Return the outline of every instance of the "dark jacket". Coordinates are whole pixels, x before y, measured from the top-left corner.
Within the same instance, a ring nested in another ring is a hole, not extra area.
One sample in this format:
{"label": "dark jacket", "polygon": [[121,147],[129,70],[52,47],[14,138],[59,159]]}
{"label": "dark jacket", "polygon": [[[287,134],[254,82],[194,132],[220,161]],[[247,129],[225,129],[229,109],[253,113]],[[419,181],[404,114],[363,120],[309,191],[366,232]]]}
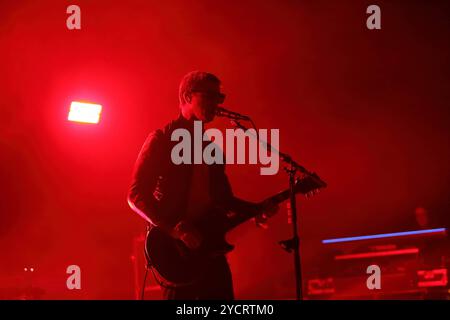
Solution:
{"label": "dark jacket", "polygon": [[[184,128],[190,131],[193,141],[193,122],[181,117],[171,122],[161,130],[157,130],[149,134],[138,156],[133,173],[131,185],[128,194],[128,203],[135,211],[148,217],[153,225],[169,231],[185,217],[193,166],[189,164],[175,165],[171,159],[171,150],[179,141],[171,141],[171,133],[178,128]],[[210,172],[210,195],[214,205],[225,210],[231,210],[235,201],[228,179],[225,173],[223,164],[208,165]]]}

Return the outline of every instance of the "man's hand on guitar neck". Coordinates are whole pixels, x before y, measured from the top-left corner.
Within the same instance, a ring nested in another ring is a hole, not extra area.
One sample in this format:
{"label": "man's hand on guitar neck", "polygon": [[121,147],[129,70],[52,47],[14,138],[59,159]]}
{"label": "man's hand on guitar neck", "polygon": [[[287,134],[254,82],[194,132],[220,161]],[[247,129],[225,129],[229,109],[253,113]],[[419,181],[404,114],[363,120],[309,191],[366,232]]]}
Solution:
{"label": "man's hand on guitar neck", "polygon": [[258,204],[259,209],[258,209],[261,213],[254,218],[254,220],[257,226],[266,229],[268,228],[267,221],[269,218],[276,214],[279,210],[279,204],[275,202],[270,199],[262,202]]}
{"label": "man's hand on guitar neck", "polygon": [[203,239],[202,238],[200,234],[193,226],[188,223],[184,221],[180,221],[174,228],[172,232],[172,236],[177,239],[183,241],[186,246],[190,249],[194,250],[198,248],[201,244]]}

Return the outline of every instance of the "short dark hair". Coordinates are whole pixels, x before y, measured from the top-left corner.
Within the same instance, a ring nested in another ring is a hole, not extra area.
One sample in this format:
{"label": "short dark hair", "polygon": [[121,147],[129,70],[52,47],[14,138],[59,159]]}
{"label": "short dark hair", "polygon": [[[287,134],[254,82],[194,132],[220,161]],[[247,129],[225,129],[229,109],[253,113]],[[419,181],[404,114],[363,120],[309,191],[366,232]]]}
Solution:
{"label": "short dark hair", "polygon": [[184,98],[185,94],[189,94],[196,90],[202,84],[206,82],[214,82],[220,85],[221,81],[218,77],[211,73],[199,71],[192,71],[185,75],[182,80],[179,87],[179,98],[180,104],[185,104],[186,102]]}

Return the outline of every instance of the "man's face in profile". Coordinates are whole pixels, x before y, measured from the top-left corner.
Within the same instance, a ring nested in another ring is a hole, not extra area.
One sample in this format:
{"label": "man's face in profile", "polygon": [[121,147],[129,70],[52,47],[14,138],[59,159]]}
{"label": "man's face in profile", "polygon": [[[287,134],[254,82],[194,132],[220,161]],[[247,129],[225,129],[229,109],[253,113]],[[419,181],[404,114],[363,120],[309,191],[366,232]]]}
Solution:
{"label": "man's face in profile", "polygon": [[214,119],[216,110],[219,104],[223,103],[224,95],[220,91],[220,84],[211,81],[203,83],[196,88],[192,93],[191,100],[190,104],[191,104],[192,111],[196,118],[206,123],[211,121]]}

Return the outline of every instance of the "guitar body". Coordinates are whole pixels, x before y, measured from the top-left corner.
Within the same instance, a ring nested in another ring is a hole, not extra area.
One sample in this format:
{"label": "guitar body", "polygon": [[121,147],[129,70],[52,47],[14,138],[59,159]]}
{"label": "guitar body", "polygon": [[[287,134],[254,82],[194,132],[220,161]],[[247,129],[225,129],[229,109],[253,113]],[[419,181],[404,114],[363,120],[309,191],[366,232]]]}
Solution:
{"label": "guitar body", "polygon": [[186,247],[183,242],[172,237],[157,227],[153,227],[147,234],[145,250],[146,256],[149,263],[164,281],[173,285],[185,285],[193,282],[198,278],[206,259],[212,256],[225,254],[233,250],[235,247],[227,243],[225,238],[227,230],[226,225],[226,219],[217,214],[212,213],[193,223],[196,229],[201,234],[203,239],[202,244],[198,249],[192,250]]}

